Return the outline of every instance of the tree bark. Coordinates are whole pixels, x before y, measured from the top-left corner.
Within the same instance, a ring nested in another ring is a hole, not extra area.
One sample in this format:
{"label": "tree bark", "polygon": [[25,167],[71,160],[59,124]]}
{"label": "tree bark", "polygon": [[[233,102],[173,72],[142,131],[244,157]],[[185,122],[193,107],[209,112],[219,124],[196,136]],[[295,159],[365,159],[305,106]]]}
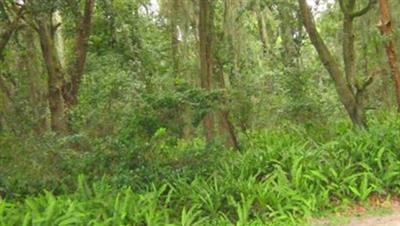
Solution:
{"label": "tree bark", "polygon": [[266,25],[265,18],[262,11],[261,2],[260,0],[257,0],[256,5],[257,24],[258,26],[260,40],[262,45],[263,53],[266,56],[268,53],[268,37]]}
{"label": "tree bark", "polygon": [[177,21],[179,10],[179,0],[172,0],[172,6],[170,18],[171,22],[170,27],[171,31],[171,47],[172,53],[173,69],[174,77],[178,77],[179,73],[180,73],[179,64],[179,38],[178,21]]}
{"label": "tree bark", "polygon": [[51,126],[52,130],[63,135],[67,130],[65,118],[65,110],[64,101],[62,93],[62,89],[64,78],[64,76],[60,61],[59,60],[57,50],[54,42],[54,38],[51,29],[52,25],[51,21],[47,20],[48,21],[40,21],[39,23],[38,30],[41,48],[43,57],[46,67],[48,75],[48,97],[51,116]]}
{"label": "tree bark", "polygon": [[220,64],[218,73],[219,75],[218,79],[220,88],[223,89],[221,101],[222,101],[221,108],[220,110],[219,108],[219,127],[220,133],[225,142],[225,146],[230,148],[234,148],[236,150],[240,150],[240,147],[239,142],[237,138],[235,128],[230,118],[231,113],[230,112],[228,100],[227,91],[228,87],[226,85],[225,80],[226,80],[222,64]]}
{"label": "tree bark", "polygon": [[28,27],[23,30],[22,35],[25,44],[26,50],[22,54],[22,60],[21,65],[23,65],[25,70],[27,74],[27,78],[29,85],[29,102],[32,109],[34,128],[38,133],[41,133],[49,130],[48,117],[48,108],[47,95],[46,88],[41,85],[45,83],[41,76],[43,72],[39,61],[37,55],[37,47],[35,38],[33,30]]}
{"label": "tree bark", "polygon": [[8,113],[10,106],[11,99],[13,95],[13,87],[10,87],[5,78],[0,73],[0,130],[7,128],[7,121],[5,115]]}
{"label": "tree bark", "polygon": [[354,28],[353,19],[350,13],[354,10],[355,5],[355,1],[350,0],[347,5],[347,9],[342,9],[344,17],[343,20],[343,26],[342,45],[342,49],[344,69],[348,85],[349,85],[352,92],[356,94],[356,86],[355,88],[356,80],[356,66],[355,62],[354,37]]}
{"label": "tree bark", "polygon": [[[210,91],[212,87],[211,85],[212,75],[212,21],[212,9],[208,0],[199,0],[200,11],[199,16],[199,32],[200,54],[200,61],[201,65],[200,74],[201,87],[206,91]],[[214,118],[212,112],[209,110],[203,120],[204,131],[206,140],[209,144],[213,140],[215,136],[214,125]]]}
{"label": "tree bark", "polygon": [[60,11],[55,11],[57,12],[54,12],[52,17],[53,19],[53,23],[57,28],[54,35],[55,39],[55,44],[62,68],[65,68],[66,64],[65,55],[65,47],[63,35],[63,25],[62,27],[63,20]]}
{"label": "tree bark", "polygon": [[399,64],[397,58],[396,48],[396,44],[391,35],[393,35],[394,31],[393,25],[387,0],[379,0],[380,12],[380,17],[379,28],[382,34],[383,35],[388,37],[390,39],[386,43],[386,52],[389,64],[395,84],[396,93],[397,107],[398,112],[400,112],[400,71]]}
{"label": "tree bark", "polygon": [[74,53],[71,65],[69,67],[68,73],[71,77],[71,81],[64,85],[64,97],[67,107],[77,104],[79,91],[82,77],[84,70],[86,61],[88,42],[90,35],[91,28],[91,24],[93,13],[95,0],[86,0],[83,15],[81,15],[76,24],[76,37],[73,52]]}

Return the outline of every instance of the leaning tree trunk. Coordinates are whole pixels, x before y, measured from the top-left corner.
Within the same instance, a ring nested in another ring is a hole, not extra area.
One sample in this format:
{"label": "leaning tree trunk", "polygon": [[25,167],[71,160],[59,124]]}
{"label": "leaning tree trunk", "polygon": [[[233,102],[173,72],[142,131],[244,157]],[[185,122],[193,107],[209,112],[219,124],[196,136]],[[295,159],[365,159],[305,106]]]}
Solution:
{"label": "leaning tree trunk", "polygon": [[365,112],[365,98],[366,88],[373,82],[371,77],[362,83],[358,83],[355,78],[356,71],[355,62],[353,23],[354,19],[363,15],[371,9],[374,0],[370,0],[368,5],[359,11],[354,12],[355,2],[354,0],[339,0],[340,6],[344,14],[343,25],[343,59],[345,67],[344,74],[341,70],[340,66],[320,35],[316,27],[312,13],[306,1],[307,0],[298,0],[303,23],[310,38],[312,44],[315,48],[323,65],[326,69],[334,82],[340,101],[344,106],[353,124],[361,128],[365,128],[367,124]]}
{"label": "leaning tree trunk", "polygon": [[229,80],[229,78],[225,78],[226,75],[223,70],[223,65],[219,63],[218,68],[218,82],[221,89],[223,89],[221,101],[222,101],[221,107],[219,110],[219,130],[221,135],[225,142],[226,147],[233,148],[236,150],[240,150],[240,147],[238,139],[236,135],[235,127],[234,126],[230,118],[229,100],[227,90],[228,88],[225,82],[225,80]]}
{"label": "leaning tree trunk", "polygon": [[356,101],[354,97],[352,92],[348,86],[346,81],[344,78],[339,66],[334,57],[329,50],[316,28],[312,15],[311,11],[305,0],[298,0],[299,2],[301,14],[303,21],[304,25],[312,43],[316,50],[323,64],[326,69],[334,82],[339,98],[353,122],[353,123],[357,124],[358,123],[353,116],[354,116],[354,110],[356,105]]}
{"label": "leaning tree trunk", "polygon": [[397,107],[399,113],[400,111],[400,71],[399,64],[397,59],[396,50],[396,45],[394,40],[389,36],[393,35],[394,31],[393,25],[387,0],[379,0],[380,12],[380,17],[379,28],[382,34],[382,35],[390,37],[386,44],[386,51],[394,82],[395,82],[396,93]]}

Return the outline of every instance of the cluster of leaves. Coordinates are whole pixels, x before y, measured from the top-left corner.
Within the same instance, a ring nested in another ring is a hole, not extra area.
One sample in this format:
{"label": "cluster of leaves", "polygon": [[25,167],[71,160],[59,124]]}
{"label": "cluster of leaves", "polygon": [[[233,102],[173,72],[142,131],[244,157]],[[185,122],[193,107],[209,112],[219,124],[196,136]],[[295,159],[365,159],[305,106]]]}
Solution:
{"label": "cluster of leaves", "polygon": [[[207,149],[207,154],[188,148],[192,146],[202,147],[202,142],[171,145],[165,142],[158,142],[158,146],[153,148],[151,159],[159,164],[155,167],[144,165],[148,181],[132,180],[134,184],[129,187],[120,187],[110,186],[106,176],[101,182],[89,183],[81,176],[75,193],[56,195],[48,191],[39,196],[13,200],[0,201],[0,221],[5,225],[175,225],[296,225],[303,224],[308,217],[334,210],[355,201],[364,201],[374,194],[389,196],[400,194],[400,167],[399,142],[400,121],[394,117],[390,120],[374,119],[373,124],[368,132],[356,132],[348,130],[349,125],[340,122],[329,132],[330,140],[322,142],[322,137],[304,135],[316,133],[316,129],[310,128],[306,129],[290,126],[285,130],[272,130],[247,134],[246,149],[242,152],[227,152]],[[212,156],[207,162],[199,162],[199,166],[194,162]],[[155,138],[161,138],[165,131],[159,130]],[[140,170],[134,173],[140,176]]]}

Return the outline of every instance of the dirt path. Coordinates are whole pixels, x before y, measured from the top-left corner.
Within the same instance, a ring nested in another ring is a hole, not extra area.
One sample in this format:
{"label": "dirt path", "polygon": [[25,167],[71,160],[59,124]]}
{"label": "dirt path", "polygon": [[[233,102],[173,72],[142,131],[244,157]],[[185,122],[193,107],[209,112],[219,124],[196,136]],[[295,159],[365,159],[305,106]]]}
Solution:
{"label": "dirt path", "polygon": [[400,226],[400,206],[398,202],[393,204],[388,207],[372,209],[372,210],[364,210],[354,214],[354,212],[346,216],[346,214],[333,216],[328,219],[319,220],[312,224],[314,226]]}
{"label": "dirt path", "polygon": [[390,214],[391,215],[372,217],[361,217],[358,219],[351,219],[349,223],[344,225],[349,226],[400,226],[400,209],[399,209]]}

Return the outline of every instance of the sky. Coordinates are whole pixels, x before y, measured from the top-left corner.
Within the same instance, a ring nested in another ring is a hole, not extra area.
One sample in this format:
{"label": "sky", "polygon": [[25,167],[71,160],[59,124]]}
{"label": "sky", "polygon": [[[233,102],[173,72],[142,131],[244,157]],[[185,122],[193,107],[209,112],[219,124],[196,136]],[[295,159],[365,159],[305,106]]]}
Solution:
{"label": "sky", "polygon": [[[335,1],[336,0],[307,0],[307,3],[313,8],[314,12],[318,13],[323,12],[328,9],[329,4],[333,4]],[[149,8],[154,12],[152,13],[157,13],[159,10],[159,0],[150,0],[150,6]]]}
{"label": "sky", "polygon": [[307,3],[313,8],[314,12],[319,13],[323,12],[327,10],[329,5],[335,3],[335,0],[307,0]]}

